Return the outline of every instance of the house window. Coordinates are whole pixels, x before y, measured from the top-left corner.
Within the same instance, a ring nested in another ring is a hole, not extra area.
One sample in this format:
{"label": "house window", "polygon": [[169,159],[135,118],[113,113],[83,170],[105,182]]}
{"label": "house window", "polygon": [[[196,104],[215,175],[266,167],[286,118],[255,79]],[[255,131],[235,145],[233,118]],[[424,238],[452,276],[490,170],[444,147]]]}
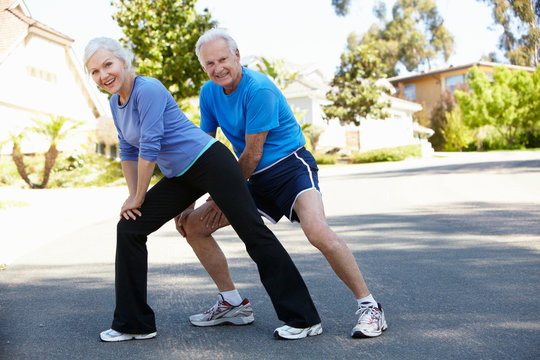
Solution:
{"label": "house window", "polygon": [[106,155],[106,144],[102,143],[96,143],[96,152],[101,155]]}
{"label": "house window", "polygon": [[114,159],[116,159],[118,156],[118,150],[116,145],[111,145],[109,149],[109,158]]}
{"label": "house window", "polygon": [[403,87],[403,95],[405,99],[412,101],[416,101],[415,90],[415,85],[413,84],[408,84]]}
{"label": "house window", "polygon": [[45,70],[32,67],[28,66],[27,69],[28,74],[33,77],[38,79],[52,83],[56,83],[57,79],[57,78],[56,74],[49,72]]}
{"label": "house window", "polygon": [[445,84],[446,88],[452,90],[450,91],[454,91],[457,86],[463,84],[465,84],[465,76],[462,74],[458,75],[457,75],[446,77],[445,80]]}

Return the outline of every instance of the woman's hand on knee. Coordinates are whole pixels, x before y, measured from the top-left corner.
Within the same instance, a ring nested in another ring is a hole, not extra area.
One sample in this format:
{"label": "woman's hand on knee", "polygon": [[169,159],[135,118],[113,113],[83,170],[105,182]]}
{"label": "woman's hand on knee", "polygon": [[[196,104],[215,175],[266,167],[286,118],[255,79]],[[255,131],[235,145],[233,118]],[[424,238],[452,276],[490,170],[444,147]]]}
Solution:
{"label": "woman's hand on knee", "polygon": [[135,220],[137,216],[142,216],[142,214],[140,210],[139,209],[141,206],[144,200],[142,201],[137,200],[135,197],[130,195],[125,201],[121,207],[120,216],[128,220],[132,219]]}

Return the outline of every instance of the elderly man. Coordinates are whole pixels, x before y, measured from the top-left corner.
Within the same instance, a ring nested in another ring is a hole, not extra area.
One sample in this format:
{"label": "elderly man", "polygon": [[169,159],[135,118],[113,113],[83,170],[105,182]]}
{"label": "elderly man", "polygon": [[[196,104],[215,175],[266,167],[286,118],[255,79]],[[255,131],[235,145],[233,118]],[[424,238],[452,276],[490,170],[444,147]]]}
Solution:
{"label": "elderly man", "polygon": [[[327,224],[317,176],[318,169],[312,154],[304,148],[305,142],[301,129],[282,93],[266,75],[240,66],[240,54],[236,42],[228,33],[220,29],[211,29],[201,36],[196,46],[196,53],[203,68],[211,80],[203,85],[200,93],[201,129],[215,137],[218,125],[232,145],[243,173],[260,213],[275,223],[284,215],[291,221],[298,221],[309,242],[321,251],[337,275],[349,288],[357,300],[357,313],[359,317],[351,333],[351,337],[377,337],[387,328],[383,308],[375,300],[368,289],[352,253],[343,240],[338,237]],[[230,276],[226,259],[221,250],[211,235],[215,230],[229,224],[213,201],[209,200],[194,211],[192,207],[176,217],[176,228],[187,240],[220,291],[218,302],[206,312],[191,316],[190,321],[197,326],[209,326],[225,323],[242,323],[233,318],[244,315],[234,310],[243,302]],[[296,328],[285,325],[275,330],[274,335],[279,338],[290,339],[302,338],[312,334],[313,328]]]}

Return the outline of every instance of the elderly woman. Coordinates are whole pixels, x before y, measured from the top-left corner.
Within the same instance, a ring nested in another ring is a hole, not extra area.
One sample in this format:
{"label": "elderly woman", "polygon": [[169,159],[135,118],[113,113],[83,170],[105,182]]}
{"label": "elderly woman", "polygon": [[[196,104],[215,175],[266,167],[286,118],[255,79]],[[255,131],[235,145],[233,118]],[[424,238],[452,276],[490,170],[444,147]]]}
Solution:
{"label": "elderly woman", "polygon": [[[116,305],[111,329],[101,332],[101,341],[118,341],[155,338],[156,334],[155,315],[147,301],[147,236],[194,203],[201,196],[208,192],[223,212],[245,245],[248,253],[258,266],[260,278],[271,299],[279,319],[290,327],[304,328],[319,324],[320,319],[304,282],[288,254],[274,235],[265,225],[258,213],[236,159],[226,147],[202,131],[186,118],[167,89],[156,79],[144,76],[136,76],[131,70],[132,55],[115,40],[108,38],[95,38],[87,44],[84,58],[86,69],[98,86],[111,94],[110,105],[118,135],[122,168],[130,194],[120,209],[120,220],[117,226],[116,275],[115,281]],[[245,298],[238,306],[232,306],[220,300],[215,307],[228,305],[231,315],[227,322],[239,325],[254,322],[251,305]],[[154,167],[156,162],[165,176],[148,191]]]}

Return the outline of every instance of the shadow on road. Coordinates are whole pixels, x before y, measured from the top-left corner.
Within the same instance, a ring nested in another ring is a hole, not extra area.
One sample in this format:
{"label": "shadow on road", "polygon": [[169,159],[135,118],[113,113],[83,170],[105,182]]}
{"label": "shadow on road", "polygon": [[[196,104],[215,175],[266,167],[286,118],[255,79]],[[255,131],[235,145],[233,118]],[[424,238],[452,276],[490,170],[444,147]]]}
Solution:
{"label": "shadow on road", "polygon": [[[420,209],[415,212],[328,217],[330,225],[350,246],[372,292],[386,309],[389,329],[381,338],[362,340],[348,338],[349,332],[355,321],[355,301],[346,287],[338,279],[322,256],[309,245],[297,225],[284,222],[271,227],[291,254],[309,287],[323,321],[324,332],[322,336],[291,342],[273,340],[271,333],[280,324],[258,279],[256,268],[231,230],[222,230],[217,239],[226,248],[232,275],[238,287],[254,304],[256,321],[253,325],[242,327],[195,328],[186,320],[190,314],[204,310],[214,303],[216,291],[200,264],[194,261],[171,263],[149,263],[149,301],[156,312],[159,335],[155,340],[117,344],[99,343],[98,333],[109,326],[114,305],[114,263],[36,266],[17,264],[0,273],[0,340],[0,357],[8,359],[257,359],[360,358],[396,359],[503,359],[508,358],[533,359],[540,348],[540,254],[538,250],[540,208],[527,204],[505,204],[468,202],[438,211]],[[158,247],[178,235],[168,229],[152,240]]]}

